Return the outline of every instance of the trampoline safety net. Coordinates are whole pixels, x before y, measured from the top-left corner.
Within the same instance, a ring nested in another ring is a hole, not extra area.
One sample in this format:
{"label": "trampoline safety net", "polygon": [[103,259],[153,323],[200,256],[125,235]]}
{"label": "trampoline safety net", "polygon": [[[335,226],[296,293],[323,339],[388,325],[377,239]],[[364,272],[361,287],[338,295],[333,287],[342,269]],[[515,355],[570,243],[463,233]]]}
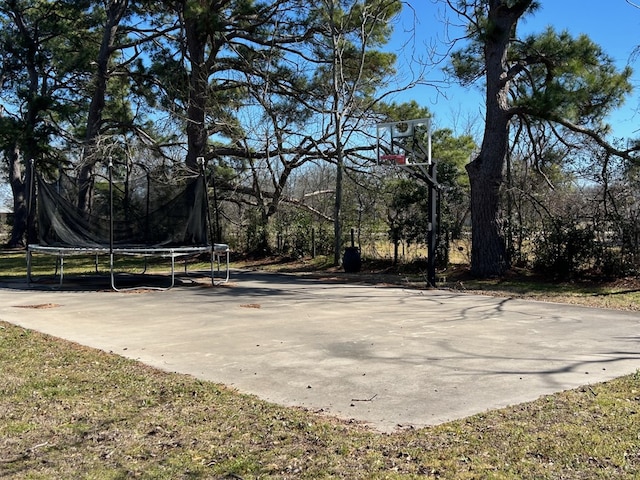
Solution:
{"label": "trampoline safety net", "polygon": [[163,175],[158,175],[164,181],[159,181],[143,169],[135,175],[135,169],[122,167],[126,172],[125,179],[113,180],[112,175],[94,178],[93,197],[89,211],[80,211],[77,206],[78,193],[79,189],[76,180],[62,173],[53,181],[48,181],[40,174],[36,174],[37,224],[38,243],[43,246],[79,248],[114,247],[141,247],[145,248],[199,246],[209,246],[207,200],[204,175],[195,173],[181,176],[180,182],[170,181]]}

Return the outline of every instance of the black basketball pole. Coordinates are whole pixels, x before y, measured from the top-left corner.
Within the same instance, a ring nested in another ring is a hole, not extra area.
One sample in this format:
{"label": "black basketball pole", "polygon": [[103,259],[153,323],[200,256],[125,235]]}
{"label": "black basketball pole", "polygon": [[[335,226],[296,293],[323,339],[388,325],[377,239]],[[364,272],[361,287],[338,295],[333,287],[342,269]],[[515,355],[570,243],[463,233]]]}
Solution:
{"label": "black basketball pole", "polygon": [[428,195],[428,204],[429,216],[427,236],[428,252],[427,277],[427,283],[432,287],[436,287],[436,264],[437,244],[439,227],[438,224],[438,195],[437,172],[436,163],[432,161],[428,167],[429,177],[427,181],[429,186]]}
{"label": "black basketball pole", "polygon": [[[432,287],[436,287],[436,262],[438,242],[440,230],[439,224],[440,202],[440,188],[437,178],[437,163],[432,157],[431,152],[432,148],[431,127],[430,118],[403,121],[382,123],[377,125],[378,150],[378,159],[386,162],[390,161],[408,171],[416,178],[423,180],[428,186],[427,198],[428,202],[426,241],[427,245],[427,284]],[[424,145],[424,137],[417,136],[415,126],[427,125],[427,144]],[[381,140],[385,131],[390,135],[385,148],[381,148]]]}

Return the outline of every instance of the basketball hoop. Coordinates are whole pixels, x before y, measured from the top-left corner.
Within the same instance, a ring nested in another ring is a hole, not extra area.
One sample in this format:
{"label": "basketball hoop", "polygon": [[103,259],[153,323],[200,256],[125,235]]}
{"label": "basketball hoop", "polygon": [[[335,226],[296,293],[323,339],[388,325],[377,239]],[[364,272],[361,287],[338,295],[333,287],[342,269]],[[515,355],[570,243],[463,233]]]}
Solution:
{"label": "basketball hoop", "polygon": [[390,122],[378,123],[376,127],[377,145],[377,161],[379,165],[395,165],[401,167],[413,167],[428,166],[432,164],[431,153],[431,123],[430,118],[415,119]]}
{"label": "basketball hoop", "polygon": [[427,283],[435,288],[436,282],[436,254],[439,231],[439,185],[437,179],[437,166],[431,157],[432,142],[430,117],[414,119],[379,123],[376,126],[377,146],[377,165],[383,166],[383,174],[393,169],[401,170],[425,182],[428,186],[428,217],[429,227],[427,231],[428,262],[427,269]]}
{"label": "basketball hoop", "polygon": [[397,154],[389,154],[385,155],[381,155],[380,157],[380,161],[386,163],[393,163],[397,165],[405,165],[407,164],[407,160],[405,155]]}

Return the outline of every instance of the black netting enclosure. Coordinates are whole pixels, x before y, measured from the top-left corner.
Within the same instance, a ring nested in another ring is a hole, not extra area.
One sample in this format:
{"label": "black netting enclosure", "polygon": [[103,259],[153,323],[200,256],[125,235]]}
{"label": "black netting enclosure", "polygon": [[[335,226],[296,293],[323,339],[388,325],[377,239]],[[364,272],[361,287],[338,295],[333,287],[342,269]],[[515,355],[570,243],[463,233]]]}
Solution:
{"label": "black netting enclosure", "polygon": [[110,162],[101,174],[94,175],[88,188],[90,201],[84,202],[85,208],[79,208],[81,192],[88,184],[82,186],[73,172],[59,171],[52,174],[35,171],[34,180],[35,216],[33,220],[38,242],[29,244],[27,261],[29,281],[31,277],[31,259],[33,252],[57,255],[60,260],[60,282],[62,282],[64,257],[83,254],[110,255],[112,286],[115,290],[114,255],[127,255],[167,257],[171,259],[171,287],[175,279],[174,258],[211,253],[211,275],[214,279],[213,262],[217,259],[219,271],[220,257],[226,257],[227,270],[224,282],[228,280],[228,245],[212,243],[204,164],[200,171],[156,169],[152,170],[145,166],[131,163],[119,164]]}
{"label": "black netting enclosure", "polygon": [[209,244],[205,184],[202,173],[184,177],[180,182],[154,179],[150,175],[134,176],[130,174],[122,181],[112,175],[94,183],[93,201],[87,212],[81,212],[77,206],[79,188],[73,179],[62,173],[56,180],[48,181],[41,175],[36,175],[37,222],[38,244],[50,246],[81,247],[110,246],[113,241],[113,247],[135,247],[205,246]]}

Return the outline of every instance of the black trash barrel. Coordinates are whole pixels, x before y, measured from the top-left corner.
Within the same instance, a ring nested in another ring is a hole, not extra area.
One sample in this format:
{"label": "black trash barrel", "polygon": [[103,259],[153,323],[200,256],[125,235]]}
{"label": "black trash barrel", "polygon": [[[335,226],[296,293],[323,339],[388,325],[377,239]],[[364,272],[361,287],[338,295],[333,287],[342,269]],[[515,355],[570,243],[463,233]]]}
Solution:
{"label": "black trash barrel", "polygon": [[356,273],[360,271],[361,267],[361,259],[360,252],[358,247],[353,246],[351,247],[346,247],[343,257],[343,267],[346,273]]}

